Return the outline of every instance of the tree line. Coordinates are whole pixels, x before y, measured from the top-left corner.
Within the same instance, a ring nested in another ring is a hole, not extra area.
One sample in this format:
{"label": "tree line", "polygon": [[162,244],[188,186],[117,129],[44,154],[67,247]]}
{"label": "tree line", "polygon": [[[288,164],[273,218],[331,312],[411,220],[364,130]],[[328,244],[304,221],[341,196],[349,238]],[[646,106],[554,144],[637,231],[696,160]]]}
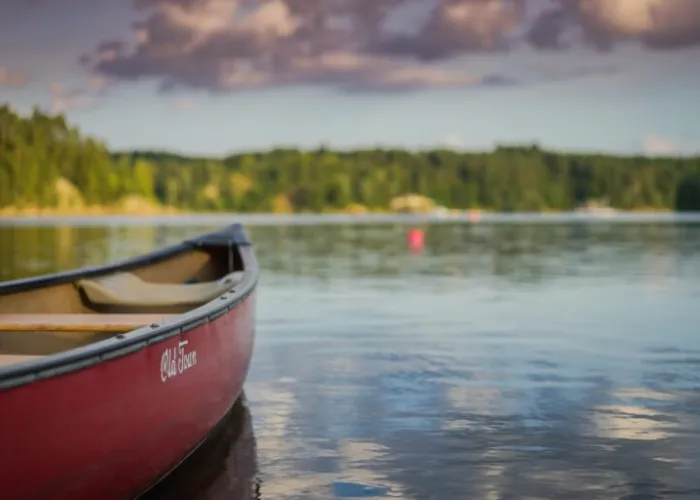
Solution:
{"label": "tree line", "polygon": [[443,149],[416,152],[394,149],[371,149],[351,151],[277,149],[236,154],[223,158],[196,158],[156,152],[129,152],[111,153],[105,143],[83,135],[61,115],[47,115],[37,110],[23,118],[6,105],[0,108],[0,207],[28,207],[53,208],[65,205],[67,197],[87,206],[115,204],[128,197],[136,197],[156,204],[198,211],[281,212],[313,212],[355,210],[387,210],[395,197],[413,193],[422,195],[447,208],[504,211],[569,211],[591,201],[602,201],[621,210],[663,210],[700,211],[700,157],[653,158],[644,156],[618,156],[599,154],[576,154],[545,150],[536,145],[499,147],[489,152],[459,152]]}

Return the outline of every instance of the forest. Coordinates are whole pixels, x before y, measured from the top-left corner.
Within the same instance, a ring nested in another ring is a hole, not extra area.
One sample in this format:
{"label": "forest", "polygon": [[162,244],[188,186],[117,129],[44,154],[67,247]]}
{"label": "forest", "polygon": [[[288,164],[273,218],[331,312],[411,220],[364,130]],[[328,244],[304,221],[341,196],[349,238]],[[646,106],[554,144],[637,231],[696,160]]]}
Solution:
{"label": "forest", "polygon": [[465,153],[442,149],[415,152],[393,149],[371,149],[351,151],[278,149],[262,152],[244,152],[221,158],[196,158],[156,152],[111,152],[105,143],[82,134],[61,115],[47,115],[36,109],[28,116],[21,116],[8,105],[0,106],[0,211],[29,209],[78,211],[96,207],[118,209],[130,206],[167,207],[180,211],[297,212],[389,211],[395,197],[414,194],[429,198],[438,206],[454,209],[475,209],[504,212],[525,211],[569,211],[593,201],[621,210],[700,211],[700,157],[653,157],[571,153],[546,150],[534,145],[500,146],[491,151]]}

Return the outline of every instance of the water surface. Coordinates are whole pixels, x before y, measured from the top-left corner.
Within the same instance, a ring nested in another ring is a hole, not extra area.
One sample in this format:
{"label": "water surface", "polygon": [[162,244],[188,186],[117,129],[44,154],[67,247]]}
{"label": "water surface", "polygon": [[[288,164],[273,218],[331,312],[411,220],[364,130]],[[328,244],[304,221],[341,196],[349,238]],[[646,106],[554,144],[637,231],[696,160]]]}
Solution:
{"label": "water surface", "polygon": [[[411,221],[426,230],[426,249],[417,253],[406,248],[407,223],[256,225],[248,227],[263,267],[258,304],[258,338],[245,396],[215,440],[151,495],[170,499],[174,490],[190,498],[329,499],[337,498],[474,499],[545,498],[606,499],[700,498],[700,225],[691,220],[585,221],[573,218],[540,223],[536,220],[504,220],[476,225]],[[168,223],[156,220],[151,224],[126,225],[117,223],[70,226],[0,225],[0,280],[122,259],[217,227],[224,221]]]}

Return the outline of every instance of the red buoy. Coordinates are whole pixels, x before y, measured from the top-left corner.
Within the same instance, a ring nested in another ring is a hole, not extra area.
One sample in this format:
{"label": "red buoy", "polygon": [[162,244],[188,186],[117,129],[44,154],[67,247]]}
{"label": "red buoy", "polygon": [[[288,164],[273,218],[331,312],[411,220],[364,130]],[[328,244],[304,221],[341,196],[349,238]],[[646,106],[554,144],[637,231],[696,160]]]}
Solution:
{"label": "red buoy", "polygon": [[408,232],[407,239],[408,246],[413,250],[421,250],[424,245],[424,233],[421,229],[413,228]]}
{"label": "red buoy", "polygon": [[481,219],[481,214],[479,211],[473,210],[469,210],[468,213],[468,219],[470,223],[478,223]]}

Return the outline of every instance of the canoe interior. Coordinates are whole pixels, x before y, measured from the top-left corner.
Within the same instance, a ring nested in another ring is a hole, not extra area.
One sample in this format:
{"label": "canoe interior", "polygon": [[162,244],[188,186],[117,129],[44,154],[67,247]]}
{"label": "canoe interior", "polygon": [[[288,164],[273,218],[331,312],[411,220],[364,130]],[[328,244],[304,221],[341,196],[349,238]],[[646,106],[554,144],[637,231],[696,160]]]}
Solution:
{"label": "canoe interior", "polygon": [[236,248],[191,249],[187,246],[181,252],[156,261],[144,256],[143,263],[110,270],[97,276],[76,274],[69,283],[39,283],[33,288],[17,292],[9,292],[0,288],[0,367],[29,361],[38,356],[49,355],[106,339],[194,309],[214,299],[218,295],[234,287],[243,275],[242,262]]}

